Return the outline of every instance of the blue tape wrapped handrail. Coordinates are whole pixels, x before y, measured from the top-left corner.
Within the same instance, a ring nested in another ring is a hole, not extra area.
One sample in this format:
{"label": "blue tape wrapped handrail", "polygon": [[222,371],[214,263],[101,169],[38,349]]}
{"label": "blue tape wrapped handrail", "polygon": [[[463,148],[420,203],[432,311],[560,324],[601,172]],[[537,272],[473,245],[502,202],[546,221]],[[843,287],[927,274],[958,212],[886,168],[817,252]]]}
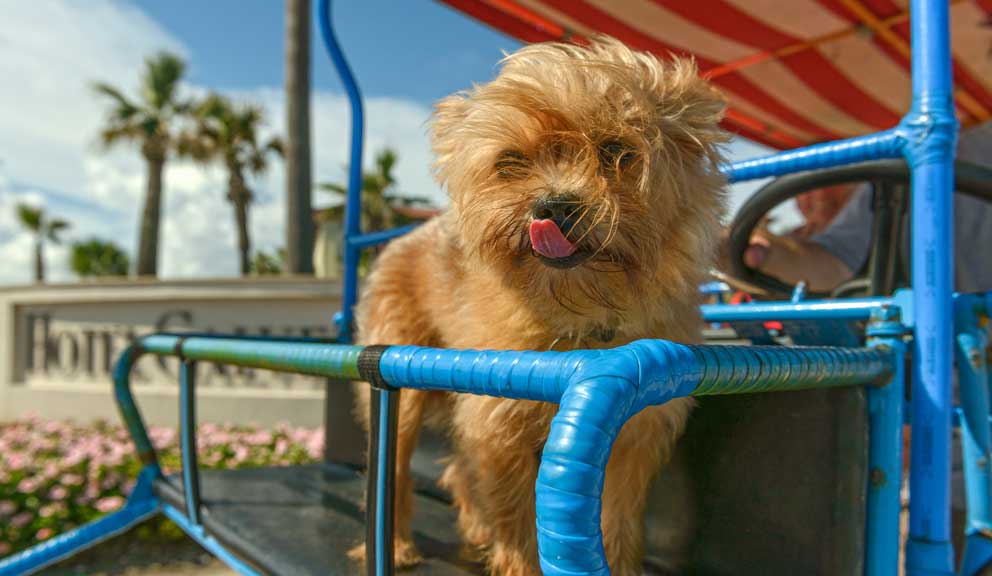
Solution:
{"label": "blue tape wrapped handrail", "polygon": [[663,403],[676,397],[852,385],[876,382],[892,373],[891,353],[883,349],[870,349],[692,346],[657,340],[644,340],[610,350],[560,352],[522,352],[462,351],[406,346],[388,347],[380,361],[380,371],[387,383],[400,387],[454,391],[560,403],[543,453],[537,481],[537,527],[541,568],[548,575],[608,574],[600,525],[600,510],[605,469],[613,442],[625,422],[644,407]]}
{"label": "blue tape wrapped handrail", "polygon": [[[544,450],[537,480],[537,526],[541,565],[546,574],[608,574],[600,530],[600,507],[604,474],[613,440],[628,419],[647,406],[660,404],[679,397],[870,384],[888,375],[892,369],[891,351],[870,348],[691,346],[659,340],[642,340],[615,349],[556,352],[447,350],[412,346],[394,346],[383,350],[378,367],[385,382],[396,387],[450,391],[559,403]],[[121,357],[116,371],[118,399],[138,449],[151,455],[149,474],[158,474],[150,444],[129,390],[127,373],[140,353],[180,356],[185,359],[351,379],[361,378],[357,367],[364,347],[313,342],[266,341],[255,338],[165,334],[144,337]]]}

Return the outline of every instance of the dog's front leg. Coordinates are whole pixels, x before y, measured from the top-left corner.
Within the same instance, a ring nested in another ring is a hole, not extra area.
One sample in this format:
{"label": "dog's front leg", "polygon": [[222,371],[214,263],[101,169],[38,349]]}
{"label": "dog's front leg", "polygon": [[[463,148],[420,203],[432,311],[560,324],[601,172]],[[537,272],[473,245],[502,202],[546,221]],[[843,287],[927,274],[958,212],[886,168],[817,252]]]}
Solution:
{"label": "dog's front leg", "polygon": [[551,406],[541,403],[480,396],[463,395],[458,398],[455,419],[457,459],[450,480],[458,480],[453,486],[460,513],[459,523],[463,536],[470,545],[481,545],[486,557],[489,573],[495,576],[537,576],[541,573],[538,564],[535,519],[535,485],[539,463],[539,453],[553,410]]}
{"label": "dog's front leg", "polygon": [[644,550],[644,512],[652,478],[669,459],[692,406],[692,400],[676,399],[664,405],[649,407],[632,418],[623,428],[615,441],[607,467],[604,485],[601,521],[606,555],[612,574],[616,576],[641,575]]}
{"label": "dog's front leg", "polygon": [[[412,521],[414,497],[411,473],[411,461],[413,452],[416,447],[423,416],[424,406],[430,392],[407,389],[402,389],[399,394],[396,453],[394,528],[394,563],[397,568],[414,566],[422,560],[413,542],[411,525]],[[358,392],[360,405],[368,406],[369,393],[367,385],[362,385]],[[365,545],[361,544],[350,552],[350,556],[356,560],[363,561],[365,557]]]}

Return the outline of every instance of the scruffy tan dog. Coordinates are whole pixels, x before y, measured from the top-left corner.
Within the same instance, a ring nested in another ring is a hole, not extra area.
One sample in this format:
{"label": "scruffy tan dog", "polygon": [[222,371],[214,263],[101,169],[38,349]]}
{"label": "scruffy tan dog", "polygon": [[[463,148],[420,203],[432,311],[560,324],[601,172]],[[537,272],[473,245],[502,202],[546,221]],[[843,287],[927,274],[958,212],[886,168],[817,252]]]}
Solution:
{"label": "scruffy tan dog", "polygon": [[[388,247],[377,261],[358,310],[360,341],[366,344],[408,344],[454,348],[537,350],[615,347],[643,337],[695,342],[700,338],[697,287],[708,268],[719,231],[725,181],[718,170],[725,134],[717,127],[725,104],[688,60],[662,61],[603,37],[591,45],[531,44],[506,58],[497,79],[439,102],[432,123],[438,180],[447,186],[452,201],[450,210]],[[409,463],[423,421],[440,423],[449,430],[456,450],[441,482],[454,494],[463,539],[482,552],[493,575],[539,575],[535,522],[535,481],[541,452],[556,406],[538,402],[405,390],[400,393],[397,458],[395,559],[400,567],[420,560],[411,540],[412,489]],[[639,574],[642,554],[642,514],[651,479],[668,458],[693,403],[682,399],[643,411],[628,422],[616,440],[605,478],[602,521],[606,553],[613,575]],[[367,391],[357,410],[367,418]]]}

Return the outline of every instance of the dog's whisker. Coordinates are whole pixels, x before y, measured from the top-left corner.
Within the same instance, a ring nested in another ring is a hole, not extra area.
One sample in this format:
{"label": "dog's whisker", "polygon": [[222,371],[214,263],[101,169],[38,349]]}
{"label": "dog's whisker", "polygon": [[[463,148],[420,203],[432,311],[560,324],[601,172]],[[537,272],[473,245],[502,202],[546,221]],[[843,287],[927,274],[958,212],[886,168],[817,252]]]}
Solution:
{"label": "dog's whisker", "polygon": [[[576,221],[571,227],[565,237],[568,238],[575,230],[580,229],[580,225],[587,215],[591,212],[591,208],[586,207],[582,213]],[[582,242],[591,231],[593,227],[587,227],[584,233],[576,240],[574,240],[573,244],[578,244]]]}

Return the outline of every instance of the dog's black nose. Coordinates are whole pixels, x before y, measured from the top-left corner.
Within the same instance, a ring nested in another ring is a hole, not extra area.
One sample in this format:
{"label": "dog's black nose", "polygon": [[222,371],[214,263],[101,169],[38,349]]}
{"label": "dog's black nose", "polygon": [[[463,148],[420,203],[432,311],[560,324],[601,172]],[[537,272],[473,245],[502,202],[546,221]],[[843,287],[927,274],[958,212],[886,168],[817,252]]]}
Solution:
{"label": "dog's black nose", "polygon": [[539,220],[552,219],[564,235],[568,233],[581,213],[579,197],[569,194],[560,194],[556,195],[546,195],[538,198],[532,209],[532,218]]}

